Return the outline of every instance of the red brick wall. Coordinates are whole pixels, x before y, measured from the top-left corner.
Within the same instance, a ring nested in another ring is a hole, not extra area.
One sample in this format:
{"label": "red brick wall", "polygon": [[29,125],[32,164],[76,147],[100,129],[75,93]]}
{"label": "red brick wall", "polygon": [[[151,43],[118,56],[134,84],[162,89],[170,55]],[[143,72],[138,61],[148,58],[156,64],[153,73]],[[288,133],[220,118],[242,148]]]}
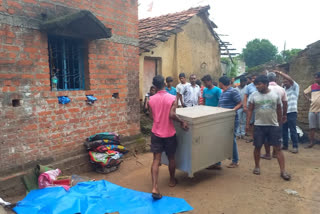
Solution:
{"label": "red brick wall", "polygon": [[[0,10],[7,18],[4,22],[0,21],[0,164],[0,175],[33,167],[36,162],[41,161],[53,162],[83,152],[83,142],[85,138],[97,132],[114,131],[126,136],[139,135],[138,64],[138,47],[131,42],[137,40],[137,0],[45,0],[5,0],[0,0]],[[98,40],[90,42],[88,59],[89,67],[89,90],[52,92],[50,86],[50,76],[49,72],[47,34],[37,29],[37,24],[41,18],[41,13],[46,13],[50,17],[66,14],[77,9],[84,9],[89,10],[108,27],[112,28],[113,37],[121,37],[121,40]],[[93,106],[86,104],[85,94],[92,94],[99,99]],[[58,104],[57,96],[69,96],[71,102],[66,105]],[[12,107],[12,99],[21,99],[21,107]],[[112,99],[112,93],[119,93],[120,99]],[[9,20],[20,17],[22,24]]]}

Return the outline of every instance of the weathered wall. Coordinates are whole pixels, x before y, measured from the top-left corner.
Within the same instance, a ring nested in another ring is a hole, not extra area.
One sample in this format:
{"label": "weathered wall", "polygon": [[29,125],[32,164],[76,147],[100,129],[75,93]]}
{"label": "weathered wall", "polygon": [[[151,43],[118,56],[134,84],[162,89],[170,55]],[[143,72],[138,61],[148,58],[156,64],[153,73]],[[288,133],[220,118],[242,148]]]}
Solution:
{"label": "weathered wall", "polygon": [[300,94],[298,104],[298,121],[302,124],[308,124],[308,115],[310,104],[303,96],[303,91],[309,86],[314,83],[314,75],[316,72],[320,72],[320,41],[317,42],[310,45],[306,49],[299,53],[298,57],[293,60],[290,64],[289,69],[289,75],[299,84],[300,88]]}
{"label": "weathered wall", "polygon": [[[206,23],[199,16],[195,16],[183,27],[183,31],[170,37],[168,41],[162,43],[158,43],[157,47],[150,52],[141,54],[139,61],[140,63],[139,73],[143,73],[143,60],[145,56],[154,57],[161,57],[162,61],[161,72],[164,77],[171,76],[174,78],[174,84],[178,84],[178,77],[179,73],[184,72],[189,77],[192,73],[196,74],[199,79],[206,74],[211,74],[216,80],[221,74],[219,44],[212,35]],[[143,75],[140,75],[140,98],[144,97],[144,92],[141,92]]]}
{"label": "weathered wall", "polygon": [[[84,152],[82,144],[85,138],[97,132],[110,131],[115,131],[125,136],[131,136],[139,134],[139,121],[138,80],[138,35],[137,31],[138,13],[136,0],[94,0],[67,0],[7,0],[0,3],[0,103],[0,177],[19,171],[28,169],[38,163],[48,163],[57,162]],[[89,53],[88,57],[89,77],[86,81],[89,86],[89,90],[51,92],[49,71],[47,34],[38,30],[41,20],[41,13],[45,13],[49,18],[70,13],[80,9],[89,10],[108,27],[112,28],[113,38],[89,42]],[[86,94],[91,94],[98,98],[97,102],[91,106],[86,104]],[[66,105],[58,104],[57,96],[69,96],[71,102]],[[12,107],[12,99],[21,99],[21,106]],[[119,93],[120,99],[112,99],[112,93]],[[70,160],[69,167],[73,166],[74,161]]]}
{"label": "weathered wall", "polygon": [[[140,54],[142,55],[139,58],[139,77],[140,81],[139,82],[140,98],[144,98],[146,91],[143,91],[144,87],[143,82],[144,84],[144,57],[156,57],[160,58],[161,56],[161,69],[160,74],[164,76],[164,77],[171,76],[176,77],[176,60],[175,49],[176,35],[172,35],[169,39],[169,40],[163,43],[159,44],[156,48],[152,49],[152,52]],[[144,88],[149,88],[152,84],[152,82],[150,82],[150,84],[146,87]]]}

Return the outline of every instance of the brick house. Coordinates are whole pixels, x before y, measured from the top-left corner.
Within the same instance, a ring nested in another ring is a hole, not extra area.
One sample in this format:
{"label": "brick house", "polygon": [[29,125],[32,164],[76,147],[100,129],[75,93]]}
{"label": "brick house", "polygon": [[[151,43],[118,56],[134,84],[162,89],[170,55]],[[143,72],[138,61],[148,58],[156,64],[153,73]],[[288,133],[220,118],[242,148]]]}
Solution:
{"label": "brick house", "polygon": [[210,74],[215,80],[222,75],[220,60],[220,40],[217,34],[213,29],[218,27],[209,19],[209,14],[210,6],[201,6],[175,13],[164,15],[157,17],[143,19],[139,20],[139,38],[140,56],[139,60],[140,86],[140,98],[143,98],[152,84],[152,79],[156,74],[160,74],[165,77],[172,76],[174,80],[174,84],[178,84],[178,77],[179,73],[184,72],[188,77],[192,74],[196,74],[199,79],[206,74]]}
{"label": "brick house", "polygon": [[[97,0],[93,1],[87,0],[9,0],[0,2],[0,119],[0,187],[0,191],[11,188],[7,178],[22,174],[27,170],[34,167],[36,163],[52,164],[66,171],[76,171],[83,170],[88,158],[83,148],[83,142],[85,138],[95,133],[107,131],[115,131],[132,139],[140,134],[139,121],[138,74],[138,33],[137,29],[138,17],[138,8],[136,0]],[[58,96],[67,96],[71,99],[70,103],[64,105],[58,103]],[[88,105],[86,95],[92,95],[98,99],[93,105]]]}

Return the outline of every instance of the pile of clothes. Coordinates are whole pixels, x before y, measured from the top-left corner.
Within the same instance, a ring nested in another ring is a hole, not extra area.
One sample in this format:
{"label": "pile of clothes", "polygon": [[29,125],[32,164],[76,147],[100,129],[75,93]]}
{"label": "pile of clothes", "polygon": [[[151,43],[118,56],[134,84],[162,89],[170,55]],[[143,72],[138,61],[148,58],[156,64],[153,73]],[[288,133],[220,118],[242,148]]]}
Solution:
{"label": "pile of clothes", "polygon": [[129,152],[124,146],[120,145],[120,138],[118,134],[111,132],[103,132],[90,136],[84,144],[86,148],[89,152],[90,162],[96,172],[103,173],[109,173],[117,170],[122,162],[121,158],[125,154]]}
{"label": "pile of clothes", "polygon": [[86,181],[90,181],[90,179],[85,177],[81,177],[77,175],[67,176],[61,176],[61,172],[62,173],[60,169],[54,169],[47,166],[40,165],[36,165],[36,167],[31,171],[27,174],[22,177],[23,185],[24,183],[27,193],[28,193],[32,190],[39,189],[43,189],[43,188],[60,186],[64,188],[64,189],[68,191],[71,187],[76,185],[77,183]]}

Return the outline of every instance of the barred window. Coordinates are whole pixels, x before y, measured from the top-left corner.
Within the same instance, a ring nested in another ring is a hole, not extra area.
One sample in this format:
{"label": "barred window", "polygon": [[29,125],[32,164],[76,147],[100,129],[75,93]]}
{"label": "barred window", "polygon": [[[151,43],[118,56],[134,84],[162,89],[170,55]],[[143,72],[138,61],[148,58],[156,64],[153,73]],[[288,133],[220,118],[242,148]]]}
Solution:
{"label": "barred window", "polygon": [[84,40],[74,38],[59,36],[48,36],[48,45],[49,61],[51,85],[52,90],[81,90],[85,89],[85,82],[84,59],[84,55],[87,49],[86,44]]}

